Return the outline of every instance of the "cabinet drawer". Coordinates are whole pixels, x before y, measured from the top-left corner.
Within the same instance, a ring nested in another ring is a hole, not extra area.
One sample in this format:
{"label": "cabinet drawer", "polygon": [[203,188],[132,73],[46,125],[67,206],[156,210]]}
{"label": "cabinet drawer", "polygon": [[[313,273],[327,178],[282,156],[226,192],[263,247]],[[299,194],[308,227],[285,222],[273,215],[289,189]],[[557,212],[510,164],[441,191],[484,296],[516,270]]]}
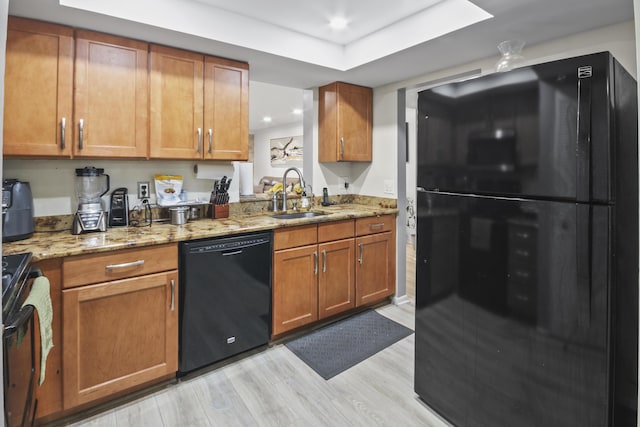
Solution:
{"label": "cabinet drawer", "polygon": [[340,240],[352,237],[354,237],[354,220],[345,220],[341,221],[318,224],[318,242],[321,243],[331,241]]}
{"label": "cabinet drawer", "polygon": [[382,215],[380,216],[370,217],[364,218],[360,218],[356,220],[356,235],[359,236],[371,234],[379,233],[387,231],[391,231],[394,227],[395,223],[395,219],[394,215]]}
{"label": "cabinet drawer", "polygon": [[311,225],[277,230],[274,233],[274,238],[273,249],[278,250],[302,246],[311,245],[317,243],[317,227],[316,223]]}
{"label": "cabinet drawer", "polygon": [[166,245],[154,246],[103,253],[68,257],[63,260],[63,289],[89,284],[109,281],[159,272],[177,269],[178,257],[177,244],[170,244]]}

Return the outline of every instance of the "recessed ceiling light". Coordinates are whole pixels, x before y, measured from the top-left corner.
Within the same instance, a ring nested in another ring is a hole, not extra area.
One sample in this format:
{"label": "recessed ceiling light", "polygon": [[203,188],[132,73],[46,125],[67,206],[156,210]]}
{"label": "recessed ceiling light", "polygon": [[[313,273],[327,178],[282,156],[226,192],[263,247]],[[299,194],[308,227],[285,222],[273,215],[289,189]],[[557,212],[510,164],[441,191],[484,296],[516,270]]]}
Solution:
{"label": "recessed ceiling light", "polygon": [[336,18],[332,18],[329,22],[329,26],[334,29],[338,30],[347,28],[348,22],[346,18],[338,17],[334,17]]}
{"label": "recessed ceiling light", "polygon": [[301,115],[303,111],[301,110],[303,109],[295,108],[297,109],[293,109],[292,113],[295,115]]}
{"label": "recessed ceiling light", "polygon": [[264,116],[262,120],[266,123],[270,123],[272,120],[273,119],[269,116]]}

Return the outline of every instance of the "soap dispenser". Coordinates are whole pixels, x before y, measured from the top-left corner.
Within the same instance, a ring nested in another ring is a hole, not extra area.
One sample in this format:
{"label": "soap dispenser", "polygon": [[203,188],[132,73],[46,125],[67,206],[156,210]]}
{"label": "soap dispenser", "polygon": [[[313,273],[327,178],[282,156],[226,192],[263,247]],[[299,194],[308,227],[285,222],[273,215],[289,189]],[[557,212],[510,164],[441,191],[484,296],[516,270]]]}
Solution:
{"label": "soap dispenser", "polygon": [[304,210],[309,210],[310,208],[310,204],[307,195],[305,191],[303,191],[301,195],[301,209]]}

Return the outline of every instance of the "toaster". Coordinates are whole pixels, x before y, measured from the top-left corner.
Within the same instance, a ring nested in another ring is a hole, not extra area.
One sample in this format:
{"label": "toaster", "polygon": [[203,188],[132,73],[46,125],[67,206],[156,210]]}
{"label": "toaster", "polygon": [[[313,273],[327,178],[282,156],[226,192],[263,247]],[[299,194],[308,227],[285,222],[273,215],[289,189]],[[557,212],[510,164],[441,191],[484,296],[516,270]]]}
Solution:
{"label": "toaster", "polygon": [[34,231],[33,200],[29,182],[22,182],[16,179],[4,179],[2,189],[2,218],[3,222],[2,237],[2,242],[8,242],[22,240],[31,237]]}

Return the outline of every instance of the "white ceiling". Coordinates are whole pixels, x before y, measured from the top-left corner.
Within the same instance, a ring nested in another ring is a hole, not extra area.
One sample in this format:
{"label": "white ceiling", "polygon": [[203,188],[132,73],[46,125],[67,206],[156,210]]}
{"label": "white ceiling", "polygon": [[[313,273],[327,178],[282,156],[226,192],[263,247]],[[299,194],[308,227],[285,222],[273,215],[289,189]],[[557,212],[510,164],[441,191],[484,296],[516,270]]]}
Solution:
{"label": "white ceiling", "polygon": [[[10,0],[9,14],[67,24],[249,62],[251,68],[250,81],[297,88],[312,88],[337,80],[374,87],[407,79],[482,58],[498,55],[496,47],[500,41],[517,38],[526,41],[528,46],[571,34],[633,19],[633,2],[629,0],[470,0],[318,0],[135,0]],[[341,13],[349,23],[348,30],[340,33],[327,28],[327,19]],[[281,96],[259,96],[270,100],[272,109]],[[251,119],[254,126],[256,117],[252,114]],[[252,95],[252,104],[258,97]]]}

